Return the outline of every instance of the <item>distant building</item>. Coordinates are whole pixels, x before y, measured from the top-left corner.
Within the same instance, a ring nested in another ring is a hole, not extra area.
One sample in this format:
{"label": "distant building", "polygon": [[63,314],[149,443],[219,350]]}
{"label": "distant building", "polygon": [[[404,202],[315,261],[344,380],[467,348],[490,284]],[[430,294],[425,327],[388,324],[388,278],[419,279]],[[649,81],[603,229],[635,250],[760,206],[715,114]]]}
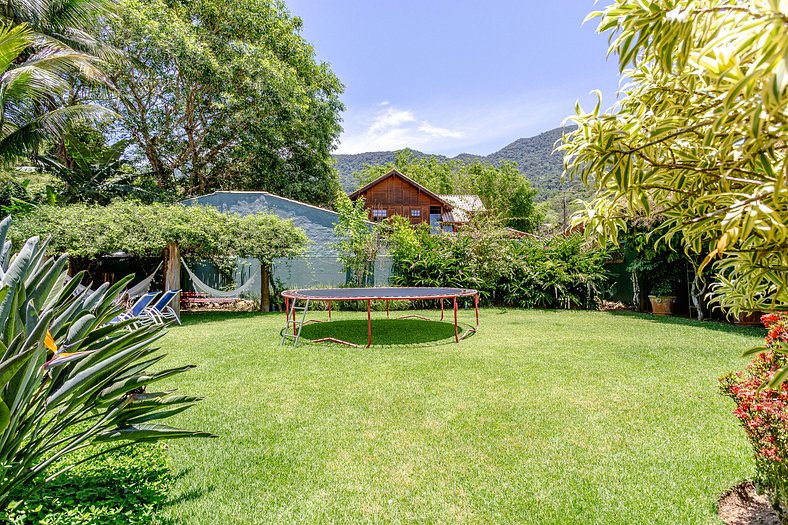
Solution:
{"label": "distant building", "polygon": [[413,225],[428,222],[433,230],[455,231],[459,225],[466,223],[474,213],[485,209],[477,195],[437,195],[395,169],[392,170],[348,195],[354,201],[363,196],[371,222],[379,222],[391,216],[398,215],[408,218]]}

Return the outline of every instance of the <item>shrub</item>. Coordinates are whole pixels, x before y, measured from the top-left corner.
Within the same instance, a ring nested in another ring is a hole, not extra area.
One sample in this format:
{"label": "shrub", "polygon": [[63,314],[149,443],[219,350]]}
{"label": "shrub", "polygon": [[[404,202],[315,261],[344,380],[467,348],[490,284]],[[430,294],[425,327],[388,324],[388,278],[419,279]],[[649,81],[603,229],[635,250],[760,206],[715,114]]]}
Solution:
{"label": "shrub", "polygon": [[525,308],[536,307],[567,308],[595,308],[602,297],[604,286],[607,280],[607,273],[604,266],[609,257],[606,251],[588,249],[581,235],[559,236],[543,240],[526,239],[513,244],[513,260],[499,282],[503,303]]}
{"label": "shrub", "polygon": [[95,450],[95,455],[105,453],[107,448],[95,449],[94,445],[110,443],[115,450],[135,443],[169,438],[210,436],[205,433],[182,430],[163,425],[161,421],[190,407],[198,398],[176,395],[170,391],[147,391],[150,385],[191,368],[186,366],[158,371],[152,369],[163,357],[153,345],[164,333],[160,326],[132,327],[129,322],[109,322],[120,312],[115,301],[131,279],[126,278],[111,286],[106,283],[95,289],[77,290],[82,274],[68,281],[66,272],[67,256],[45,258],[47,244],[34,237],[28,240],[17,254],[11,255],[11,242],[5,240],[11,219],[0,221],[0,508],[4,508],[12,494],[30,493],[76,465],[68,460],[79,450]]}
{"label": "shrub", "polygon": [[755,349],[765,351],[758,354],[746,370],[728,374],[720,379],[721,393],[735,401],[736,407],[733,413],[739,420],[753,448],[756,467],[756,483],[760,491],[766,493],[783,524],[788,524],[788,383],[781,383],[780,371],[788,362],[788,312],[765,315],[761,318],[768,330],[764,348]]}
{"label": "shrub", "polygon": [[609,257],[606,251],[588,248],[581,235],[559,236],[549,239],[513,238],[507,230],[487,221],[472,222],[455,234],[450,233],[432,234],[426,226],[412,228],[404,221],[391,221],[387,235],[394,263],[394,284],[409,286],[445,286],[471,288],[479,290],[482,301],[527,308],[534,307],[558,308],[593,307],[600,301],[607,276],[604,266]]}

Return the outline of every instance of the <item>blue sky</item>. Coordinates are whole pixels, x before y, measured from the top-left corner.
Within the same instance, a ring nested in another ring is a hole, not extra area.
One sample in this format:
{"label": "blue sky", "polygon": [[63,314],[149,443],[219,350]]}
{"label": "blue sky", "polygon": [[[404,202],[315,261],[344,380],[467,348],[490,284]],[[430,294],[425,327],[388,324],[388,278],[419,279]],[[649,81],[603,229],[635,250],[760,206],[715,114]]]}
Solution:
{"label": "blue sky", "polygon": [[484,2],[477,0],[286,0],[291,12],[304,20],[303,36],[314,45],[318,59],[329,63],[346,86],[343,101],[347,108],[343,115],[343,132],[337,154],[410,148],[453,156],[460,153],[490,154],[518,138],[532,136],[560,125],[563,119],[573,112],[575,100],[588,107],[594,99],[588,93],[595,88],[603,92],[606,106],[613,102],[619,81],[615,61],[606,59],[607,37],[595,33],[596,21],[581,24],[586,15],[595,8],[594,0],[491,0]]}

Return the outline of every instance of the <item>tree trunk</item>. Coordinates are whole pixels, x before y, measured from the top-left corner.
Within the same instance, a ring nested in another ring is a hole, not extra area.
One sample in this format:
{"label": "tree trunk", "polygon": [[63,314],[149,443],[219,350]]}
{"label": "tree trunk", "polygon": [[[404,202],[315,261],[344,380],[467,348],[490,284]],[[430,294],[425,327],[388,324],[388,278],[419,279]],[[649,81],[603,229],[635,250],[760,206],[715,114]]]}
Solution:
{"label": "tree trunk", "polygon": [[267,264],[261,262],[261,290],[260,311],[266,312],[270,311],[270,289],[269,268]]}
{"label": "tree trunk", "polygon": [[[180,256],[180,251],[177,243],[172,242],[168,244],[164,254],[165,280],[165,291],[170,290],[180,290],[181,277],[180,273],[181,269]],[[180,314],[180,293],[178,293],[173,301],[172,306],[178,316]]]}

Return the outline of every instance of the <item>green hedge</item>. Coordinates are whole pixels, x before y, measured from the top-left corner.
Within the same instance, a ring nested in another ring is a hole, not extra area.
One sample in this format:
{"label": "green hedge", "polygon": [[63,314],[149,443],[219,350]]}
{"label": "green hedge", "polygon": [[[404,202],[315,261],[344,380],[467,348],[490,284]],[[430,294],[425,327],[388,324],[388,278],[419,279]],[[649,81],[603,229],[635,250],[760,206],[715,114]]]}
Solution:
{"label": "green hedge", "polygon": [[12,240],[19,244],[31,236],[52,237],[47,250],[52,254],[68,253],[72,256],[90,259],[120,251],[137,256],[159,256],[169,242],[176,242],[183,253],[195,256],[235,255],[257,258],[266,263],[277,257],[288,257],[300,254],[307,243],[306,235],[291,222],[270,214],[256,214],[244,216],[220,212],[211,207],[156,204],[147,205],[129,202],[117,202],[107,206],[72,205],[63,207],[41,206],[22,216],[15,217],[11,234]]}
{"label": "green hedge", "polygon": [[607,279],[605,264],[609,259],[607,251],[589,248],[580,234],[543,239],[513,237],[511,231],[489,223],[470,224],[456,234],[431,234],[427,226],[415,228],[401,221],[395,220],[388,224],[389,247],[394,260],[395,284],[405,286],[444,286],[474,288],[479,290],[483,302],[527,308],[537,307],[554,308],[595,308],[601,299]]}

